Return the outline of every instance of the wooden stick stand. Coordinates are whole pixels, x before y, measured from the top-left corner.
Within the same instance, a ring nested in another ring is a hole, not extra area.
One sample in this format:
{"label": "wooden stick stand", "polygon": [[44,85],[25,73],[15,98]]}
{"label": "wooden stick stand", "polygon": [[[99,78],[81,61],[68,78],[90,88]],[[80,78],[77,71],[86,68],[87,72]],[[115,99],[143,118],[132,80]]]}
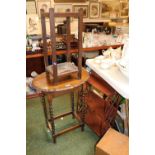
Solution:
{"label": "wooden stick stand", "polygon": [[[70,13],[68,9],[66,13],[54,13],[54,9],[50,7],[49,12],[50,13],[44,13],[44,10],[41,10],[41,19],[42,27],[43,45],[44,61],[46,70],[47,78],[49,82],[53,82],[53,84],[57,84],[60,81],[62,81],[62,77],[64,78],[65,76],[69,77],[68,75],[73,73],[77,73],[78,80],[79,79],[81,79],[82,65],[82,39],[83,21],[83,14],[82,9],[77,13]],[[61,64],[57,64],[56,55],[56,42],[55,23],[55,18],[59,18],[60,17],[65,17],[66,19],[66,28],[67,32],[64,36],[67,47],[66,53],[66,57],[67,61],[62,68],[57,66]],[[71,62],[70,44],[73,36],[71,33],[70,26],[70,25],[71,20],[69,19],[74,17],[78,19],[78,66],[73,65]],[[48,55],[46,37],[46,25],[45,18],[49,18],[50,22],[50,32],[51,46],[52,52],[51,56],[52,60],[52,65],[49,66],[48,59]],[[61,72],[60,69],[61,71],[63,67],[66,67],[66,69],[65,70]],[[67,66],[69,68],[67,71]]]}

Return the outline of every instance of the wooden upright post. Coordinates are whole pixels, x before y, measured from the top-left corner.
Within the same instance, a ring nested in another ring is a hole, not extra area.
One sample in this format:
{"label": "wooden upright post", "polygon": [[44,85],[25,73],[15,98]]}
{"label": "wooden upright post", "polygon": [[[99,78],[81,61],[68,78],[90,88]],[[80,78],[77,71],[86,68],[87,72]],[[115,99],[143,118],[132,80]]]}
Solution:
{"label": "wooden upright post", "polygon": [[47,48],[46,35],[46,24],[45,20],[44,11],[43,9],[40,10],[41,18],[42,31],[43,45],[43,51],[44,59],[45,69],[48,65],[48,58],[47,51],[48,53]]}
{"label": "wooden upright post", "polygon": [[[67,43],[67,61],[70,62],[71,60],[70,47],[70,33],[71,35],[70,28],[70,17],[67,17],[66,20],[66,31],[67,33],[66,35],[67,39],[66,37]],[[67,12],[70,12],[69,8],[68,10],[67,8]]]}
{"label": "wooden upright post", "polygon": [[81,79],[82,69],[82,38],[83,24],[83,10],[81,9],[79,10],[78,25],[78,41],[79,39],[78,44],[78,50],[79,54],[78,59],[78,79]]}
{"label": "wooden upright post", "polygon": [[50,26],[50,35],[51,39],[50,37],[51,41],[52,56],[52,66],[53,68],[52,67],[53,71],[53,83],[56,83],[58,80],[57,68],[56,53],[56,41],[55,26],[54,10],[55,9],[51,8],[49,10]]}

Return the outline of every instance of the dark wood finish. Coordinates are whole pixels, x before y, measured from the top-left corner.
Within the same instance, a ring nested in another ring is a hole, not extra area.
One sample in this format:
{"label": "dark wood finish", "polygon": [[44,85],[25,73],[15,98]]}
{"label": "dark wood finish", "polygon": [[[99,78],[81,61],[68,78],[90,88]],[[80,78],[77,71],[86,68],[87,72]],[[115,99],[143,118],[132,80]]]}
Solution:
{"label": "dark wood finish", "polygon": [[[99,136],[103,136],[104,134],[108,129],[114,121],[114,120],[116,116],[118,107],[121,100],[121,96],[109,85],[100,77],[94,72],[93,71],[90,73],[90,77],[87,82],[84,89],[88,92],[86,93],[85,94],[85,101],[87,108],[86,114],[85,117],[85,123]],[[97,95],[93,92],[91,91],[90,87],[92,87],[106,95],[102,98]],[[80,113],[78,109],[78,114],[82,119],[82,113],[81,111]],[[84,94],[80,94],[79,92],[79,96],[84,96]],[[79,109],[80,107],[76,108]]]}
{"label": "dark wood finish", "polygon": [[47,51],[48,53],[47,48],[46,35],[46,23],[44,15],[43,17],[44,11],[45,10],[41,9],[40,14],[41,14],[41,18],[42,32],[43,43],[43,47],[44,61],[45,67],[49,66],[48,65],[48,56]]}
{"label": "dark wood finish", "polygon": [[55,13],[55,15],[53,16],[58,17],[62,17],[60,18],[65,17],[71,17],[78,18],[80,16],[76,13],[72,12],[68,12],[66,13]]}
{"label": "dark wood finish", "polygon": [[75,106],[74,101],[74,92],[71,92],[70,97],[71,95],[71,105],[72,117],[75,118],[74,111],[75,113],[74,104]]}
{"label": "dark wood finish", "polygon": [[79,71],[78,74],[78,78],[81,79],[81,75],[82,65],[82,39],[83,25],[83,13],[82,9],[79,10],[79,14],[78,21],[79,19],[78,26],[78,41],[79,39],[78,45],[78,49],[79,53],[77,54],[79,54],[78,59],[78,67]]}
{"label": "dark wood finish", "polygon": [[[114,120],[117,113],[117,110],[119,102],[118,100],[113,100],[114,97],[119,95],[120,94],[115,94],[112,96],[111,96],[109,100],[104,100],[94,93],[90,91],[89,91],[85,97],[85,102],[87,105],[88,106],[87,111],[85,117],[85,122],[99,137],[103,136],[111,125],[111,124]],[[81,115],[81,113],[78,114]]]}
{"label": "dark wood finish", "polygon": [[84,127],[85,123],[84,124],[85,120],[85,114],[87,109],[87,105],[85,103],[86,99],[85,101],[85,96],[87,93],[86,89],[85,91],[84,89],[84,85],[82,85],[81,88],[80,93],[79,91],[78,101],[79,99],[78,103],[78,107],[77,112],[82,114],[80,116],[82,117],[80,117],[82,122],[82,126],[81,131],[84,131]]}
{"label": "dark wood finish", "polygon": [[50,34],[52,45],[51,43],[52,55],[52,61],[53,69],[52,67],[53,71],[53,81],[55,84],[58,80],[57,68],[56,55],[56,41],[55,26],[54,11],[54,9],[52,8],[49,9],[50,24]]}
{"label": "dark wood finish", "polygon": [[[46,33],[45,16],[48,14],[49,19],[50,23],[50,30],[51,46],[51,50],[52,50],[51,54],[52,60],[52,65],[49,67],[52,69],[46,69],[46,75],[48,82],[52,82],[51,81],[55,84],[56,84],[62,80],[61,76],[66,77],[64,76],[68,77],[68,74],[72,74],[75,71],[73,67],[73,70],[69,69],[68,68],[68,72],[63,72],[63,75],[59,74],[60,69],[62,70],[64,67],[63,67],[60,68],[60,64],[58,69],[58,66],[57,68],[56,53],[56,42],[55,23],[55,17],[66,17],[66,27],[67,33],[65,37],[66,38],[67,50],[66,54],[67,60],[68,63],[71,59],[70,54],[71,56],[70,49],[70,44],[72,39],[70,30],[70,21],[71,23],[70,17],[74,17],[78,18],[78,25],[79,23],[78,30],[78,52],[79,53],[78,60],[78,69],[77,71],[78,75],[78,79],[82,78],[81,77],[82,67],[82,50],[81,52],[82,46],[82,38],[83,18],[82,14],[83,14],[82,10],[79,11],[79,13],[70,13],[68,9],[66,13],[54,13],[54,8],[50,8],[49,11],[49,13],[44,13],[43,9],[42,11],[41,9],[42,30],[43,34],[42,32],[44,42],[46,42]],[[44,58],[45,56],[44,60],[47,56],[47,47],[45,43],[42,45],[46,47],[43,48]],[[45,61],[45,66],[49,68],[48,62],[46,65],[46,63],[47,61]],[[68,65],[64,63],[65,67],[70,67]],[[70,66],[71,67],[71,64]]]}
{"label": "dark wood finish", "polygon": [[41,97],[41,101],[43,108],[44,114],[46,125],[47,129],[48,127],[48,118],[49,120],[48,114],[46,109],[47,109],[46,99],[45,98],[45,94],[42,93]]}
{"label": "dark wood finish", "polygon": [[[54,117],[53,108],[52,99],[53,99],[52,95],[47,94],[49,95],[47,95],[49,107],[50,123],[52,128],[52,132],[51,130],[53,138],[53,140],[54,144],[56,141],[56,140],[54,136],[55,134],[55,130]],[[47,112],[47,111],[46,110],[46,112]],[[47,119],[47,121],[48,121],[48,120]]]}
{"label": "dark wood finish", "polygon": [[[48,82],[47,77],[46,79],[46,74],[45,72],[35,77],[32,83],[33,87],[41,91],[43,95],[41,96],[42,98],[42,103],[44,111],[45,120],[47,128],[50,130],[53,138],[53,142],[56,143],[56,137],[62,134],[77,128],[80,127],[81,127],[82,132],[84,129],[85,111],[85,103],[84,96],[81,96],[80,99],[82,107],[82,111],[81,118],[79,117],[76,119],[80,120],[80,123],[79,124],[68,128],[63,130],[60,132],[56,133],[54,120],[64,116],[71,115],[76,118],[76,116],[74,108],[74,92],[75,92],[81,88],[81,84],[82,85],[88,80],[89,76],[88,72],[84,69],[82,69],[82,74],[81,79],[77,79],[77,77],[76,73],[72,74],[70,78],[71,79],[67,79],[64,81],[62,81],[56,85]],[[54,117],[52,101],[54,97],[66,94],[67,93],[69,93],[71,96],[71,111]],[[45,95],[47,96],[48,100],[48,105],[45,101]],[[84,89],[81,89],[81,95],[83,90]]]}
{"label": "dark wood finish", "polygon": [[[66,37],[67,41],[67,50],[66,51],[67,55],[65,56],[67,56],[67,60],[68,62],[71,61],[71,53],[69,52],[70,50],[70,42],[69,37],[71,33],[70,26],[70,17],[67,17],[66,20],[66,26],[67,36],[66,34],[67,38]],[[70,10],[67,10],[67,12],[70,12]]]}
{"label": "dark wood finish", "polygon": [[26,59],[26,76],[29,77],[31,76],[32,71],[35,71],[39,74],[45,71],[45,69],[43,57],[35,57],[37,58]]}
{"label": "dark wood finish", "polygon": [[58,119],[65,116],[72,114],[72,110],[71,112],[68,112],[54,117],[54,119]]}
{"label": "dark wood finish", "polygon": [[88,81],[88,84],[92,86],[97,89],[97,90],[101,92],[107,96],[110,96],[114,94],[115,92],[115,91],[107,82],[102,79],[104,78],[102,78],[93,71],[92,71],[90,75],[90,77]]}
{"label": "dark wood finish", "polygon": [[81,127],[81,124],[77,125],[75,125],[66,129],[63,130],[55,134],[54,137],[60,136],[61,135],[67,132],[71,131],[80,127]]}

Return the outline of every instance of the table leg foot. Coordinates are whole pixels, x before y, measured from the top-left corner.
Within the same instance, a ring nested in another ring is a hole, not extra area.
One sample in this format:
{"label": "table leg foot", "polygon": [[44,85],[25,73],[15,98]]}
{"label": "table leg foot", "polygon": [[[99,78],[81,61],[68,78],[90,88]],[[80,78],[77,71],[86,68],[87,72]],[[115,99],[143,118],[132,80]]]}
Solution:
{"label": "table leg foot", "polygon": [[81,126],[81,131],[83,132],[84,131],[84,127],[85,127],[83,123]]}
{"label": "table leg foot", "polygon": [[53,143],[56,144],[56,138],[57,137],[53,136]]}

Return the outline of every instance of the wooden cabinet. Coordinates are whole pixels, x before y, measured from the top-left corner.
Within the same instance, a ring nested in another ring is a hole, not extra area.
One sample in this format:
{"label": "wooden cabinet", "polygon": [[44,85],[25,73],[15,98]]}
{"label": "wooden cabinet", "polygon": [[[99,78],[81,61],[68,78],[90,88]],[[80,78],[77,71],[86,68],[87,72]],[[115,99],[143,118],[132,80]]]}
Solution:
{"label": "wooden cabinet", "polygon": [[[111,109],[111,113],[109,117],[111,117],[113,119],[116,117],[114,117],[117,111],[118,110],[114,107],[111,108],[110,105],[97,95],[91,91],[86,95],[86,103],[88,106],[86,114],[85,119],[86,124],[99,136],[103,136],[109,128],[110,126],[110,122],[107,117],[107,115],[106,109]],[[114,120],[110,120],[112,121]]]}
{"label": "wooden cabinet", "polygon": [[102,98],[97,95],[92,91],[91,90],[86,94],[85,98],[87,106],[87,110],[85,118],[85,123],[99,136],[103,136],[109,128],[114,120],[117,113],[117,109],[119,104],[119,99],[117,100],[112,100],[113,97],[115,97],[116,93],[113,88],[112,88],[102,79],[93,72],[92,72],[88,81],[88,84],[94,88],[98,90],[104,94]]}

